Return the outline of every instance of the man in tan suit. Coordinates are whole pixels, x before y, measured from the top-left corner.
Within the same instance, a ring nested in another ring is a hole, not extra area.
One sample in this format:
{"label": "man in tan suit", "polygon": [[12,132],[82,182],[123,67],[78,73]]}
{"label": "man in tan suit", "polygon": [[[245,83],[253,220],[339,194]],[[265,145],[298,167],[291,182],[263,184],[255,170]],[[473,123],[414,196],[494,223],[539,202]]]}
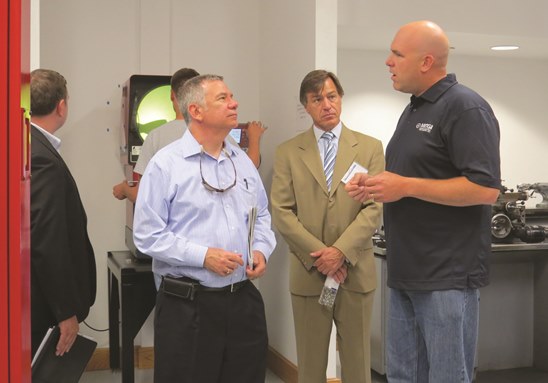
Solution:
{"label": "man in tan suit", "polygon": [[[299,383],[314,383],[325,382],[329,343],[332,323],[336,324],[343,383],[370,383],[370,322],[376,279],[371,237],[379,225],[381,210],[380,204],[370,200],[358,203],[350,198],[344,189],[343,177],[351,167],[361,166],[373,175],[384,171],[384,156],[381,141],[349,129],[340,122],[341,105],[344,92],[337,78],[333,73],[322,70],[315,70],[306,75],[301,84],[299,99],[314,122],[312,128],[280,145],[276,151],[271,197],[273,222],[288,244],[290,251],[290,286],[296,335]],[[321,305],[318,301],[327,276],[341,283],[332,308]],[[322,137],[326,131],[333,133],[330,140],[335,150],[332,176],[326,176],[324,159],[331,157],[331,149]]]}

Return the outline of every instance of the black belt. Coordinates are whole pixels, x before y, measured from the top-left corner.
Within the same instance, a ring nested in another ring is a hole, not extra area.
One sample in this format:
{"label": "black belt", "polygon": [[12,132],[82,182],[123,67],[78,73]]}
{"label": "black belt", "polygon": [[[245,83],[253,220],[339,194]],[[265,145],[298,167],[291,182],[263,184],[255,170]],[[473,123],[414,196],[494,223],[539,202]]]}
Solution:
{"label": "black belt", "polygon": [[198,291],[211,292],[235,292],[242,288],[245,284],[249,282],[249,280],[244,280],[239,282],[222,287],[209,287],[198,284]]}
{"label": "black belt", "polygon": [[226,292],[233,293],[237,291],[250,281],[249,280],[245,280],[222,287],[209,287],[201,285],[198,281],[187,277],[176,278],[164,276],[162,282],[161,289],[164,293],[184,299],[193,300],[196,292]]}

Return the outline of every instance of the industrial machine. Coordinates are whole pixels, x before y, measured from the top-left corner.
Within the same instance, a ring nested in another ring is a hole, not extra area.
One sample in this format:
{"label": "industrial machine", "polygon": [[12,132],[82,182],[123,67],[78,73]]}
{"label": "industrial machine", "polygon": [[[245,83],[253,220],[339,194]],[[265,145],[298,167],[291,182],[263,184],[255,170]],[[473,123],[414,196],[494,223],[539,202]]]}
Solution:
{"label": "industrial machine", "polygon": [[[529,243],[536,243],[543,242],[547,237],[548,227],[541,224],[534,225],[530,222],[542,222],[548,218],[548,183],[535,183],[533,184],[521,184],[517,186],[517,192],[504,186],[501,188],[501,192],[496,202],[492,207],[493,216],[492,214],[491,227],[492,239],[494,243],[512,243],[518,241]],[[541,194],[543,200],[533,209],[526,207],[526,201],[535,193]]]}

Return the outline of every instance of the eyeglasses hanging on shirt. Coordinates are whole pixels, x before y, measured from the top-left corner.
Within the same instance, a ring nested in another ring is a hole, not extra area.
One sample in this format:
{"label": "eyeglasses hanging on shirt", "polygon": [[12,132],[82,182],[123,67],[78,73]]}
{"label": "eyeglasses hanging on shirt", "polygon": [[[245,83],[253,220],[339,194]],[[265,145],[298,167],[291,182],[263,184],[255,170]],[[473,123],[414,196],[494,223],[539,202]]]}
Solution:
{"label": "eyeglasses hanging on shirt", "polygon": [[209,191],[222,193],[232,188],[236,185],[237,181],[237,177],[236,168],[234,163],[230,156],[223,147],[222,151],[231,163],[233,168],[234,174],[234,182],[229,186],[225,188],[218,188],[213,186],[205,180],[202,170],[202,159],[204,155],[204,153],[203,146],[201,149],[199,167],[200,165],[200,174],[202,183],[207,190]]}

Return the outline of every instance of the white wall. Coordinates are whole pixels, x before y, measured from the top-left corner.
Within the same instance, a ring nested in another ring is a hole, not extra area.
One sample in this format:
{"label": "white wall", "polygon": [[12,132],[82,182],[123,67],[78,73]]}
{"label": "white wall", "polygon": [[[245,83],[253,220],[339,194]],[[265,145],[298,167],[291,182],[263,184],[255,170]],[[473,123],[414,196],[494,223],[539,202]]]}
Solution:
{"label": "white wall", "polygon": [[[138,3],[132,0],[83,2],[60,1],[42,1],[40,5],[40,67],[58,70],[67,79],[69,91],[69,116],[65,125],[57,134],[62,140],[61,152],[75,179],[88,216],[88,231],[95,251],[98,277],[96,302],[87,320],[90,325],[100,329],[108,329],[107,269],[106,265],[107,251],[125,249],[123,233],[125,221],[125,204],[112,197],[112,186],[123,178],[122,168],[119,162],[121,86],[132,73],[139,73],[138,51],[139,46],[137,17],[139,13]],[[88,331],[82,326],[82,331],[96,338],[101,348],[108,344],[108,334]]]}
{"label": "white wall", "polygon": [[[270,127],[265,133],[261,147],[262,155],[262,162],[259,170],[266,187],[270,192],[274,151],[279,144],[293,136],[297,130],[306,128],[307,123],[298,119],[298,87],[303,73],[314,67],[314,17],[303,17],[314,13],[314,1],[304,1],[280,0],[282,1],[261,2],[260,12],[261,26],[259,30],[262,42],[259,54],[261,63],[260,76],[261,102],[260,109],[261,119]],[[296,364],[295,340],[289,291],[287,247],[280,235],[276,233],[278,245],[268,264],[268,271],[260,281],[261,291],[265,300],[269,334],[269,343],[279,352]],[[288,7],[292,9],[291,13],[285,12]]]}

